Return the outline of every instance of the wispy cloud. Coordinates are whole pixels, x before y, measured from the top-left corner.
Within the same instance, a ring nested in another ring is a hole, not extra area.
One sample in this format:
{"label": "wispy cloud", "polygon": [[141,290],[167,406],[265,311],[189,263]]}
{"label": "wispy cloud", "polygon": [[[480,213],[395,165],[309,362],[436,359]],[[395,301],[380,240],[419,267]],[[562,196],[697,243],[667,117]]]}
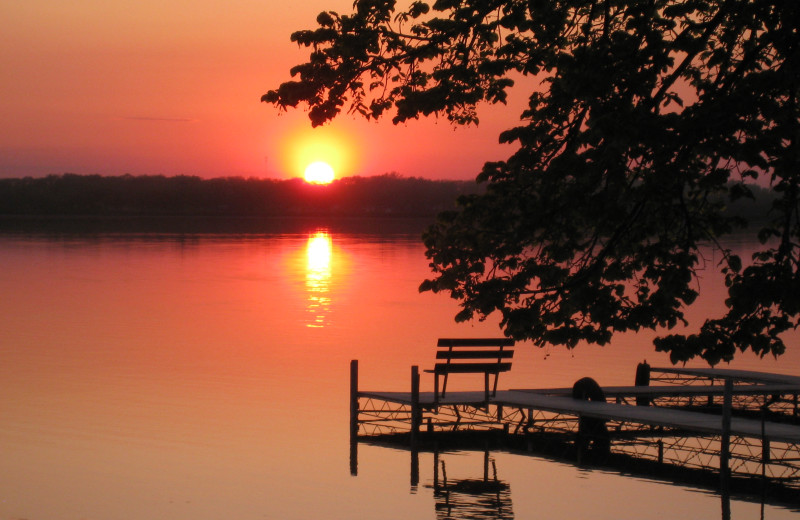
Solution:
{"label": "wispy cloud", "polygon": [[179,123],[192,122],[196,121],[195,119],[187,118],[156,117],[140,116],[125,116],[117,118],[117,119],[137,121],[162,122],[174,122]]}

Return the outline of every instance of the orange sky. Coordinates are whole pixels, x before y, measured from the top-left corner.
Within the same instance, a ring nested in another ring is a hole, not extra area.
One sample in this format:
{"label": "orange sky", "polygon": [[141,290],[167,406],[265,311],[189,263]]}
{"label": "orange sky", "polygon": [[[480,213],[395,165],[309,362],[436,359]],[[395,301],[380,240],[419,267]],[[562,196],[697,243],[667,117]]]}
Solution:
{"label": "orange sky", "polygon": [[303,109],[281,114],[274,107],[260,102],[260,95],[289,78],[288,69],[305,58],[288,37],[295,30],[315,27],[316,14],[322,10],[351,11],[352,0],[306,0],[299,2],[268,0],[146,0],[130,3],[89,0],[58,2],[51,0],[1,2],[0,14],[3,24],[0,58],[0,177],[40,176],[53,173],[146,174],[288,178],[301,176],[306,163],[327,159],[340,175],[372,175],[390,172],[428,178],[473,179],[485,161],[506,158],[512,147],[497,145],[497,135],[516,121],[527,92],[515,92],[510,107],[483,109],[479,128],[454,128],[444,119],[431,118],[394,127],[389,120],[371,123],[344,115],[329,126],[312,131]]}

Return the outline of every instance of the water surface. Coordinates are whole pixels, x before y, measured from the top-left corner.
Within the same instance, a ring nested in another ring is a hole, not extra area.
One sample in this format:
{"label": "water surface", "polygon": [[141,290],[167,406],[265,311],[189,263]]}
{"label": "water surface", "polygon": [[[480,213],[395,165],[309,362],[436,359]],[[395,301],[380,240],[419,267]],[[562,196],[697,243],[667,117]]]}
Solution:
{"label": "water surface", "polygon": [[[484,453],[444,453],[436,465],[431,453],[420,454],[420,484],[410,485],[410,452],[361,444],[358,477],[350,476],[348,457],[348,363],[359,358],[362,389],[406,390],[411,365],[432,365],[436,337],[497,335],[496,322],[454,324],[457,305],[445,295],[419,294],[416,288],[429,271],[416,233],[354,233],[317,229],[293,233],[183,234],[7,235],[0,237],[0,331],[0,419],[0,519],[178,519],[437,518],[435,484],[444,463],[449,481],[484,478]],[[683,486],[588,469],[540,458],[499,452],[491,454],[493,472],[509,492],[501,512],[478,511],[485,518],[718,518],[721,503],[715,494]],[[620,337],[612,346],[540,350],[524,344],[519,347],[512,372],[502,377],[500,387],[569,386],[580,377],[593,376],[601,385],[632,384],[636,362],[646,359],[653,365],[668,364],[666,357],[653,351],[650,333]],[[732,366],[798,374],[798,354],[793,350],[779,361],[744,356]],[[697,316],[720,310],[709,302],[722,285],[711,278],[703,281]],[[761,505],[734,501],[734,518],[760,518]],[[796,518],[797,511],[767,505],[765,518]],[[453,382],[453,389],[475,385],[467,379]]]}

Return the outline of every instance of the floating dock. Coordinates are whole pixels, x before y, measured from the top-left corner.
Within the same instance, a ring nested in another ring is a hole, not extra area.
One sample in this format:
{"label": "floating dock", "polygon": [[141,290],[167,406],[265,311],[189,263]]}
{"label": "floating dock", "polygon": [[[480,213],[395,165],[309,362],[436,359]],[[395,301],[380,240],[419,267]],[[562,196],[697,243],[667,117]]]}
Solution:
{"label": "floating dock", "polygon": [[437,434],[486,430],[524,442],[533,452],[539,444],[557,439],[580,457],[597,453],[621,454],[655,463],[718,473],[723,481],[730,477],[758,477],[791,489],[800,489],[800,412],[798,408],[800,377],[739,370],[650,368],[652,386],[604,387],[605,401],[591,401],[572,398],[572,388],[499,390],[487,399],[484,391],[450,392],[444,397],[420,391],[418,367],[412,367],[410,388],[408,392],[362,390],[358,388],[358,363],[354,360],[351,364],[351,440],[398,434],[404,435],[412,447],[423,436],[429,437]]}

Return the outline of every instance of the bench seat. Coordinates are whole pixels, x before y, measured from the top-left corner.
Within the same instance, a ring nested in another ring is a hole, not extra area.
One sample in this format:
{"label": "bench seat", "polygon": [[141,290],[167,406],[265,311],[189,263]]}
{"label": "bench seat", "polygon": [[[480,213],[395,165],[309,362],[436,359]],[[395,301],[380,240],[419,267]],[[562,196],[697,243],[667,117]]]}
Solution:
{"label": "bench seat", "polygon": [[[425,370],[425,372],[434,374],[435,386],[435,400],[445,396],[448,378],[449,374],[454,373],[464,374],[469,373],[484,374],[485,394],[487,402],[490,395],[496,395],[499,374],[510,370],[512,365],[514,340],[506,338],[440,338],[437,343],[438,350],[436,354],[437,361],[433,369]],[[489,375],[495,376],[490,394]],[[440,376],[443,380],[440,394],[439,390]]]}

